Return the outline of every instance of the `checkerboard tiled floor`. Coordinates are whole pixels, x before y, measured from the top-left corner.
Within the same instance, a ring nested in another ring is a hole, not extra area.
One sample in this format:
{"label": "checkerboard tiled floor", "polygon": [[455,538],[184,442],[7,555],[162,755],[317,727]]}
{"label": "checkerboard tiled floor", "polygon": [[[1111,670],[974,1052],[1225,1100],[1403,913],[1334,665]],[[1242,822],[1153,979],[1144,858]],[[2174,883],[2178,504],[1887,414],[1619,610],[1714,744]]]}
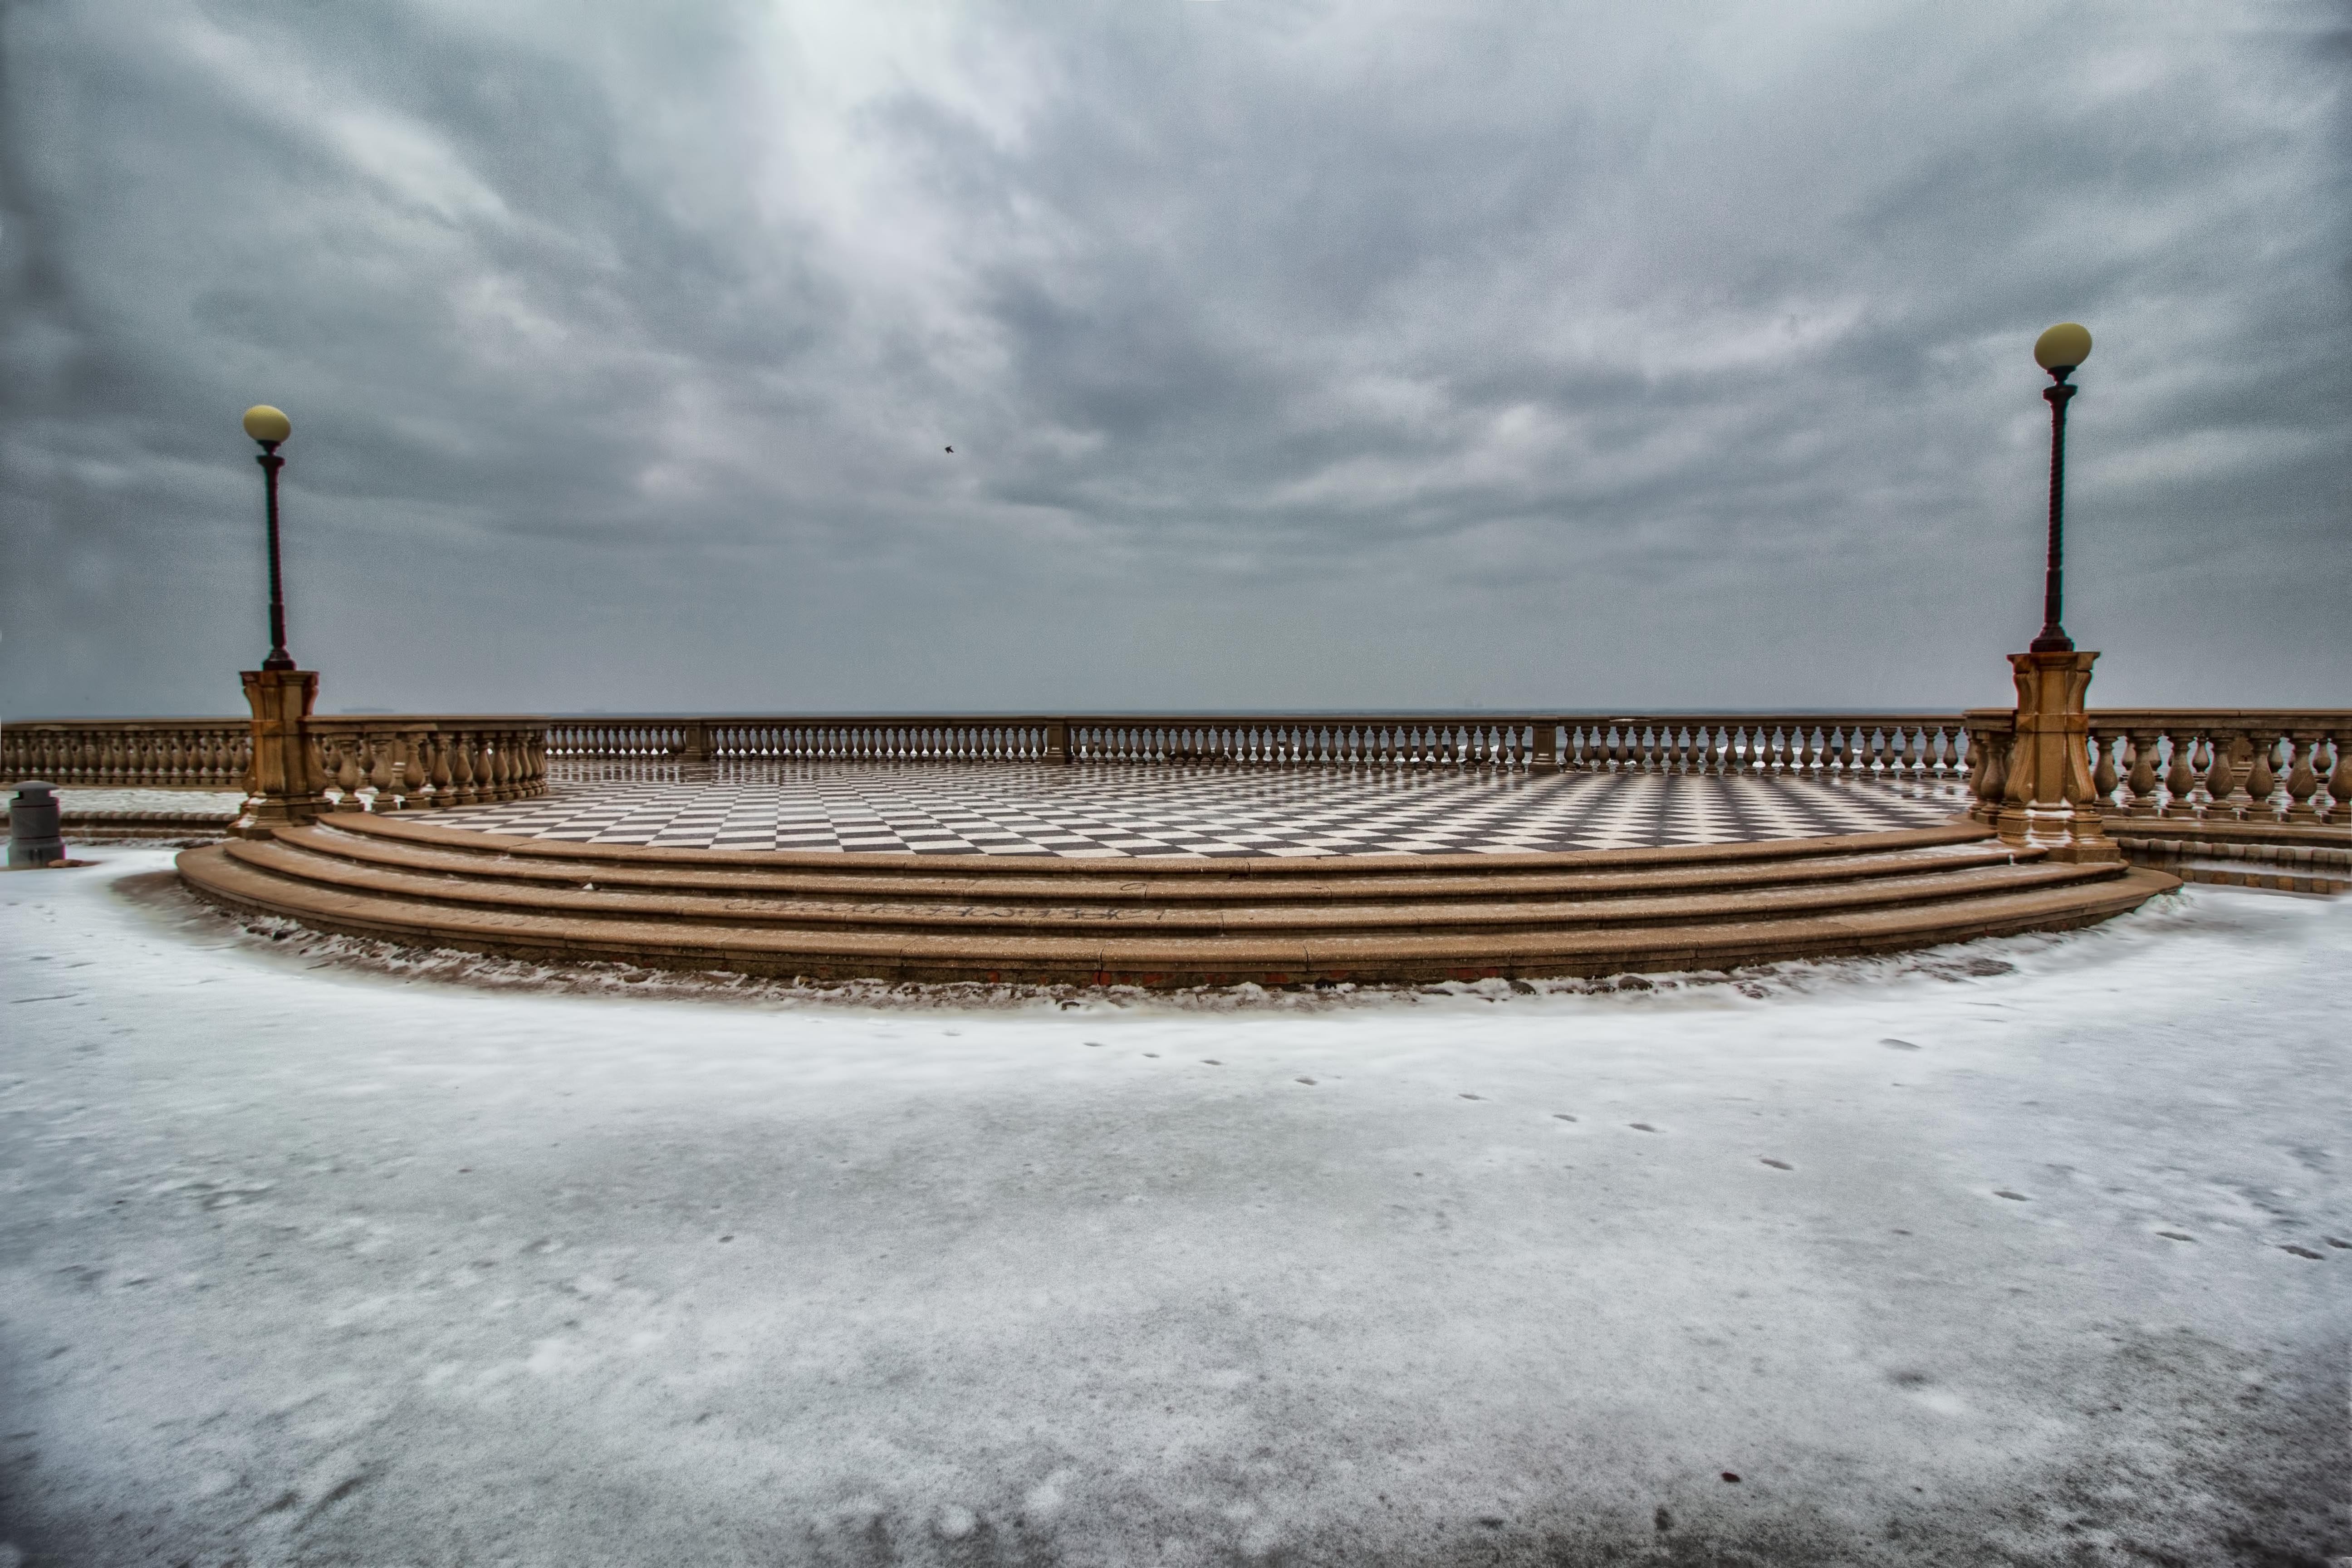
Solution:
{"label": "checkerboard tiled floor", "polygon": [[1899,784],[1784,777],[1700,777],[1635,773],[1516,773],[1167,766],[1107,767],[1018,764],[878,766],[787,764],[727,768],[698,776],[581,763],[578,777],[553,783],[548,797],[435,816],[446,826],[557,840],[689,847],[1065,856],[1303,856],[1626,848],[1864,832],[1948,824],[1968,803],[1959,784]]}

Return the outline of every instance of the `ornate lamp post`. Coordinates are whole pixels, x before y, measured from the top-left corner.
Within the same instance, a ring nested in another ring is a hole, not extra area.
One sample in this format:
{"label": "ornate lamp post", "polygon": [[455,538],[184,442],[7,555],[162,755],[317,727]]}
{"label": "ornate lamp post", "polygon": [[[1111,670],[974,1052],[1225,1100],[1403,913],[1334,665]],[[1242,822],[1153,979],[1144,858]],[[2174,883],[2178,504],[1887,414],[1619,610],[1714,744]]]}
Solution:
{"label": "ornate lamp post", "polygon": [[2009,753],[1990,764],[2001,780],[1993,798],[1980,801],[1977,812],[1993,821],[2003,841],[2068,861],[2115,861],[2121,854],[2105,834],[2088,759],[2089,732],[2085,699],[2097,653],[2079,650],[2063,627],[2063,442],[2067,405],[2077,390],[2067,379],[2091,352],[2091,334],[2078,323],[2053,325],[2037,339],[2034,357],[2053,381],[2042,394],[2051,405],[2053,421],[2044,624],[2026,653],[2010,656],[2017,695]]}
{"label": "ornate lamp post", "polygon": [[2067,379],[2087,358],[2092,349],[2092,334],[2079,323],[2066,322],[2052,326],[2041,334],[2034,346],[2035,360],[2052,377],[2053,384],[2042,392],[2053,413],[2044,625],[2030,647],[2032,652],[2073,652],[2074,645],[2063,627],[2063,509],[2065,420],[2068,403],[2078,391]]}
{"label": "ornate lamp post", "polygon": [[290,420],[277,407],[262,405],[246,411],[242,429],[263,447],[257,459],[265,472],[268,554],[270,649],[258,670],[242,671],[242,680],[252,715],[252,759],[246,807],[230,831],[243,837],[267,838],[279,829],[313,820],[327,805],[321,769],[307,730],[320,679],[316,672],[299,669],[287,649],[279,542],[278,478],[284,462],[276,448],[290,436]]}
{"label": "ornate lamp post", "polygon": [[244,431],[263,447],[257,460],[265,472],[268,566],[270,650],[260,667],[266,670],[292,670],[297,667],[287,650],[279,542],[278,475],[285,460],[277,455],[277,447],[290,436],[290,421],[282,410],[262,404],[248,409],[241,419]]}

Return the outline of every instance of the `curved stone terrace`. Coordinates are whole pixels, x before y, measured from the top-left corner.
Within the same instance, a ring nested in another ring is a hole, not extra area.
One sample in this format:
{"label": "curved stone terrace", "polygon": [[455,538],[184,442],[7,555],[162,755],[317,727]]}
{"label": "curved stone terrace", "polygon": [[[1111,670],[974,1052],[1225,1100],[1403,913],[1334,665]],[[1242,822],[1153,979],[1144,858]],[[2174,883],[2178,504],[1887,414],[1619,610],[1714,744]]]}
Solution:
{"label": "curved stone terrace", "polygon": [[704,764],[585,761],[552,763],[545,795],[428,814],[436,826],[565,842],[684,848],[1116,858],[1483,854],[1660,847],[1848,835],[1943,826],[1965,814],[1969,798],[1960,780],[1683,775],[1644,772],[1535,773],[1486,769],[1274,768],[1202,764],[729,763]]}

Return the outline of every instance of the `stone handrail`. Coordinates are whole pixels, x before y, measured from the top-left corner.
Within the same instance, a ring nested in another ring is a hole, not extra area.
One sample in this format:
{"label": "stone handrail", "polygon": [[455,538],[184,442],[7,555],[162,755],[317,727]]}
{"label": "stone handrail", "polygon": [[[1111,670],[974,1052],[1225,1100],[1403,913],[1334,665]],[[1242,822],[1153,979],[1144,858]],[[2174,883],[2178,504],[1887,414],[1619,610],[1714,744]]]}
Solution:
{"label": "stone handrail", "polygon": [[891,716],[810,718],[613,717],[553,721],[549,729],[548,755],[561,761],[846,761],[888,763],[1006,761],[1463,767],[1713,773],[1747,771],[1958,779],[1964,765],[1966,735],[1958,714],[1621,714],[1561,717],[1122,715]]}
{"label": "stone handrail", "polygon": [[[339,810],[415,809],[528,797],[546,793],[546,719],[541,717],[369,716],[313,717],[305,723],[312,755]],[[0,780],[42,779],[70,787],[250,791],[253,732],[250,720],[219,718],[13,721],[0,728]]]}
{"label": "stone handrail", "polygon": [[[1957,780],[1967,763],[1967,729],[1958,714],[1623,714],[1566,716],[1201,715],[762,717],[315,716],[304,721],[325,785],[341,798],[430,805],[543,794],[550,762],[1032,762],[1441,767],[1713,773],[1747,772]],[[242,786],[251,751],[245,720],[34,721],[0,729],[0,777],[44,777],[66,784],[230,789]]]}
{"label": "stone handrail", "polygon": [[306,725],[320,776],[333,794],[334,811],[424,810],[533,797],[548,793],[548,719],[537,716],[439,717],[418,715],[313,717]]}
{"label": "stone handrail", "polygon": [[[2093,710],[2088,711],[2091,783],[2100,813],[2109,819],[2156,818],[2277,824],[2344,824],[2352,795],[2352,711],[2327,710]],[[1997,816],[2005,792],[2004,760],[2014,721],[2010,710],[1978,710],[1965,715],[1979,766],[1970,786],[1978,803],[1971,813],[1988,822]]]}
{"label": "stone handrail", "polygon": [[782,716],[770,717],[602,717],[551,720],[546,733],[549,756],[567,760],[950,762],[1065,760],[1067,720],[1035,716],[871,717]]}
{"label": "stone handrail", "polygon": [[[1483,716],[1079,715],[779,717],[365,715],[310,718],[307,731],[335,810],[420,809],[543,795],[551,762],[1024,762],[1480,768],[1703,773],[1775,773],[1940,782],[1966,778],[1986,821],[1998,816],[2013,713],[1989,708],[1959,715],[1750,713]],[[2352,713],[2329,710],[2093,710],[2089,715],[2092,774],[2103,816],[2341,823],[2352,795]],[[220,718],[16,721],[0,728],[0,779],[44,778],[66,785],[228,790],[245,787],[252,752],[247,721]]]}
{"label": "stone handrail", "polygon": [[0,727],[0,780],[44,779],[54,784],[115,788],[235,790],[244,788],[251,760],[251,722],[242,716],[235,718],[13,721]]}

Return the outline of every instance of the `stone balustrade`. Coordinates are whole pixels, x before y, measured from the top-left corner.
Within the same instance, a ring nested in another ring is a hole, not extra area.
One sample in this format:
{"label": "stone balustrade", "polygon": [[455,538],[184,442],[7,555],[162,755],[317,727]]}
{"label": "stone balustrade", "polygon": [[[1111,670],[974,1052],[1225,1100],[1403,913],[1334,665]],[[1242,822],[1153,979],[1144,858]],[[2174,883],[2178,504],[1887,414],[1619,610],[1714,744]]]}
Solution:
{"label": "stone balustrade", "polygon": [[332,809],[341,812],[436,809],[543,795],[548,791],[548,719],[529,716],[450,718],[413,716],[311,718],[306,726],[318,771],[332,797]]}
{"label": "stone balustrade", "polygon": [[[2097,808],[2109,820],[2159,819],[2263,824],[2344,825],[2352,803],[2352,711],[2315,710],[2090,710],[2088,756]],[[1984,710],[1965,715],[1979,764],[1970,784],[1979,819],[1993,820],[2004,794],[2003,767],[2013,719],[2009,710]]]}
{"label": "stone balustrade", "polygon": [[83,787],[208,790],[224,791],[242,789],[252,762],[250,721],[240,717],[210,719],[145,719],[13,721],[0,727],[0,778],[11,782],[31,778]]}
{"label": "stone balustrade", "polygon": [[1067,721],[1043,717],[733,717],[564,719],[549,724],[548,754],[562,760],[719,762],[777,761],[886,763],[1035,761],[1064,760]]}
{"label": "stone balustrade", "polygon": [[[599,763],[850,762],[892,763],[1011,762],[1479,768],[1708,773],[1761,773],[1956,781],[1964,770],[1968,731],[1959,715],[1874,714],[1580,715],[1577,716],[1024,716],[461,718],[426,715],[314,717],[305,721],[327,787],[342,799],[457,804],[543,792],[549,766]],[[240,787],[251,757],[248,726],[231,720],[34,721],[0,730],[0,773],[66,784],[229,789]]]}
{"label": "stone balustrade", "polygon": [[[416,715],[312,717],[306,729],[335,810],[413,810],[519,798],[545,793],[551,764],[574,772],[584,763],[820,762],[888,763],[1023,762],[1600,771],[1699,774],[1765,773],[1930,783],[1967,780],[1984,820],[1997,817],[2014,715],[2007,709],[1949,714],[1622,714],[1504,716],[1151,716],[600,717],[583,719]],[[2341,824],[2352,797],[2352,714],[2338,710],[2091,710],[2090,760],[2101,813],[2111,817]],[[252,753],[248,722],[227,719],[14,721],[0,729],[0,779],[44,778],[70,787],[245,788]]]}
{"label": "stone balustrade", "polygon": [[618,717],[557,721],[549,728],[549,755],[560,762],[733,762],[768,760],[897,763],[1013,761],[1126,763],[1207,763],[1237,764],[1444,767],[1716,773],[1754,772],[1958,781],[1965,767],[1966,731],[1958,715],[1693,714],[1488,717],[1428,716],[1090,716],[740,718]]}

